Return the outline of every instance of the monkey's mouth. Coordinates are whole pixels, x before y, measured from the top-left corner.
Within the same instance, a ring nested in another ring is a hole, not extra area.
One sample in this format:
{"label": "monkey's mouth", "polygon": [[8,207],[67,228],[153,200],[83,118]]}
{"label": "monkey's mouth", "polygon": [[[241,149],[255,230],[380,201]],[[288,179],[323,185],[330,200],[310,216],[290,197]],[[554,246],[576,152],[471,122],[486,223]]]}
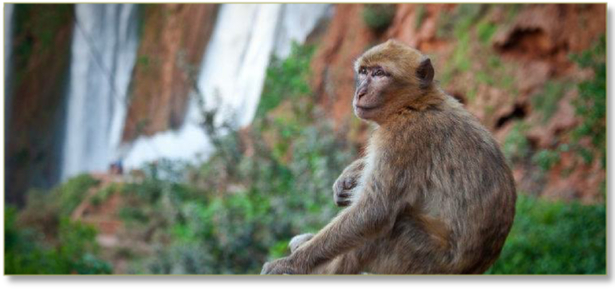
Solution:
{"label": "monkey's mouth", "polygon": [[377,109],[381,106],[374,106],[368,107],[356,105],[356,108],[361,110],[364,111],[370,111],[376,109]]}

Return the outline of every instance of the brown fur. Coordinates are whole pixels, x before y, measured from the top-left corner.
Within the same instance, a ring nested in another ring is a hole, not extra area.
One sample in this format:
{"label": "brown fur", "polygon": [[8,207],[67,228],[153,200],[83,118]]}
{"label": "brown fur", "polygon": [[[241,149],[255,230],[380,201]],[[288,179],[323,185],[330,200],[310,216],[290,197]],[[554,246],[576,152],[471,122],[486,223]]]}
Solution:
{"label": "brown fur", "polygon": [[[263,274],[345,273],[349,274],[365,272],[387,274],[448,273],[484,273],[498,257],[513,222],[516,196],[513,177],[497,144],[488,131],[453,98],[443,92],[433,81],[433,68],[427,58],[418,51],[396,41],[389,41],[367,51],[357,62],[355,67],[361,79],[353,103],[357,115],[378,125],[370,139],[366,156],[351,165],[335,183],[348,178],[357,180],[355,189],[342,189],[353,196],[351,204],[317,234],[300,240],[304,244],[295,243],[291,256],[265,264]],[[334,185],[334,192],[340,192],[340,187]],[[382,68],[387,74],[376,74]],[[375,109],[361,110],[361,106]]]}

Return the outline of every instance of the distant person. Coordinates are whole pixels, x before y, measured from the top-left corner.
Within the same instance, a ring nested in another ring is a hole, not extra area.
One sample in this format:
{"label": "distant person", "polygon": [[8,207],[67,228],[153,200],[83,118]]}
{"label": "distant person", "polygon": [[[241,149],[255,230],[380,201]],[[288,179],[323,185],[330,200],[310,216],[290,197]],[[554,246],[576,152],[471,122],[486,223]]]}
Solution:
{"label": "distant person", "polygon": [[110,174],[115,175],[122,175],[123,173],[123,165],[121,160],[117,160],[119,161],[114,162],[110,165],[109,172]]}

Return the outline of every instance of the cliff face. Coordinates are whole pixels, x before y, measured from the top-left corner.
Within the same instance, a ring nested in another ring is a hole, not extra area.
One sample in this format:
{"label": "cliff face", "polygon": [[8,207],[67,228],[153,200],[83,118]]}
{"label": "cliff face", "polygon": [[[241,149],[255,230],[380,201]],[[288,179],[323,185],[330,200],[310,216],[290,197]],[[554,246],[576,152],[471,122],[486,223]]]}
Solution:
{"label": "cliff face", "polygon": [[160,131],[171,129],[177,129],[183,121],[189,92],[192,87],[208,42],[214,27],[217,13],[218,5],[206,4],[193,5],[179,4],[146,5],[143,10],[143,23],[148,24],[142,28],[142,34],[132,81],[132,85],[128,94],[131,100],[123,135],[123,141],[130,141],[142,134],[148,136]]}
{"label": "cliff face", "polygon": [[15,4],[15,28],[12,39],[12,66],[9,70],[11,77],[12,93],[5,98],[11,99],[5,113],[9,111],[11,119],[7,121],[5,147],[5,184],[6,200],[11,203],[23,204],[24,194],[29,187],[46,188],[53,185],[59,177],[59,153],[61,149],[62,128],[65,108],[64,93],[70,58],[70,48],[73,29],[73,5],[37,5]]}
{"label": "cliff face", "polygon": [[[431,57],[436,69],[436,78],[444,89],[459,100],[493,133],[504,148],[515,142],[524,146],[523,152],[505,152],[512,159],[519,190],[560,198],[580,198],[586,201],[600,200],[605,171],[598,158],[584,163],[578,155],[563,149],[572,142],[572,132],[580,123],[574,104],[579,97],[577,85],[593,78],[592,73],[576,64],[570,57],[592,48],[606,32],[606,6],[601,4],[583,5],[472,5],[438,4],[397,4],[392,8],[373,5],[337,5],[335,14],[312,63],[314,75],[312,83],[323,107],[334,120],[338,128],[350,128],[347,135],[359,144],[365,143],[366,125],[358,125],[352,114],[351,103],[354,89],[353,62],[367,48],[391,38],[395,38],[419,49]],[[545,170],[537,169],[541,157],[547,153],[554,157]],[[581,139],[575,146],[586,147],[587,140]],[[382,13],[385,9],[395,10],[389,15]],[[598,152],[602,148],[591,148],[591,152]]]}

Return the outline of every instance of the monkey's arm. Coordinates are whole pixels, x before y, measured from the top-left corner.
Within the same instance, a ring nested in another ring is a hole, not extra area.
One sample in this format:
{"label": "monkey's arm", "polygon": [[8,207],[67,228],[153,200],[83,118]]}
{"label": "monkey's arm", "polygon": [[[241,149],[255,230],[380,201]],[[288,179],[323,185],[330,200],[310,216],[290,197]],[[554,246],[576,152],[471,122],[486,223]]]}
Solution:
{"label": "monkey's arm", "polygon": [[333,185],[333,189],[334,201],[336,205],[342,207],[350,205],[352,192],[355,187],[357,186],[359,178],[361,177],[363,170],[365,166],[365,157],[356,160],[347,167],[344,170],[338,178]]}
{"label": "monkey's arm", "polygon": [[[262,274],[302,274],[309,273],[318,266],[352,249],[380,236],[389,231],[393,226],[400,207],[399,197],[395,195],[391,189],[384,187],[385,184],[393,184],[381,179],[370,178],[364,187],[364,191],[355,204],[345,210],[310,240],[300,247],[288,257],[264,264]],[[383,176],[387,176],[386,172]]]}
{"label": "monkey's arm", "polygon": [[361,173],[364,168],[366,160],[365,161],[366,157],[362,157],[362,158],[357,159],[344,169],[340,177],[347,176],[360,176]]}

